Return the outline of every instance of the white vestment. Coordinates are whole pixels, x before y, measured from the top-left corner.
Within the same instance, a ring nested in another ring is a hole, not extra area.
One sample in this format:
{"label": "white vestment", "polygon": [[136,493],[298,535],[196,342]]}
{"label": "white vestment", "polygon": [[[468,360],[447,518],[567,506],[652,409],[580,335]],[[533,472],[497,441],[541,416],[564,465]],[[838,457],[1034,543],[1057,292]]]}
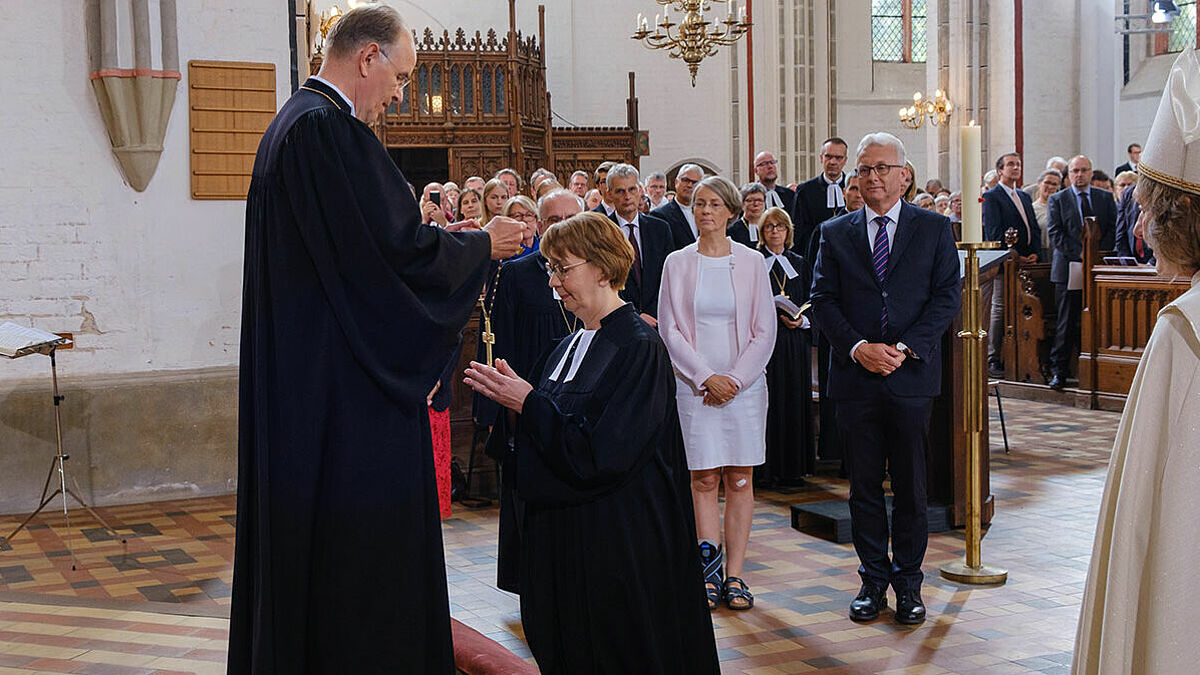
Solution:
{"label": "white vestment", "polygon": [[1200,672],[1200,644],[1195,621],[1200,603],[1200,587],[1193,578],[1200,561],[1200,541],[1194,528],[1200,520],[1200,273],[1193,277],[1191,289],[1160,312],[1134,378],[1117,433],[1101,507],[1075,647],[1073,673],[1152,673],[1165,675]]}

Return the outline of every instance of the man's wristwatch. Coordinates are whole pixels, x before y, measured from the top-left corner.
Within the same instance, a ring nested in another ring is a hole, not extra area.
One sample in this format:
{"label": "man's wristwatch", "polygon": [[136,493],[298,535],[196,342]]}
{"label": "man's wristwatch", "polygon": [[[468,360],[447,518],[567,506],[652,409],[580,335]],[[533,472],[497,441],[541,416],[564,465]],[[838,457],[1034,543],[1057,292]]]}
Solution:
{"label": "man's wristwatch", "polygon": [[896,345],[896,349],[900,351],[906,355],[906,357],[911,358],[915,360],[921,360],[921,358],[910,348],[902,342],[898,342]]}

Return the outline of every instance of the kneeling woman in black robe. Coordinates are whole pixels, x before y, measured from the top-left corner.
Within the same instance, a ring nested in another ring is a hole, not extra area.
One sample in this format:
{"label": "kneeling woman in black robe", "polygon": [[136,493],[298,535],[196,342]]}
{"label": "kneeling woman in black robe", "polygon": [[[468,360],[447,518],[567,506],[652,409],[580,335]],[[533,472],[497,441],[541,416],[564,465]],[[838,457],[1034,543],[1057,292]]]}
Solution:
{"label": "kneeling woman in black robe", "polygon": [[532,384],[518,377],[503,359],[493,368],[473,362],[466,382],[480,393],[519,413],[515,445],[518,494],[525,502],[520,575],[522,624],[531,650],[542,673],[719,673],[711,620],[704,599],[687,468],[675,403],[675,380],[669,356],[656,331],[618,297],[633,261],[633,249],[617,227],[601,214],[587,212],[554,225],[544,235],[541,252],[549,259],[550,282],[567,308],[584,322],[584,328],[567,337],[531,370]]}
{"label": "kneeling woman in black robe", "polygon": [[[762,479],[764,486],[795,487],[805,484],[804,476],[814,474],[815,454],[812,427],[811,327],[807,316],[794,320],[778,311],[778,331],[773,354],[766,368],[769,397],[767,424],[766,464],[754,477]],[[808,301],[810,292],[810,268],[802,257],[792,251],[794,229],[790,218],[783,209],[771,208],[761,218],[759,246],[762,250],[775,296],[783,295],[800,307]]]}

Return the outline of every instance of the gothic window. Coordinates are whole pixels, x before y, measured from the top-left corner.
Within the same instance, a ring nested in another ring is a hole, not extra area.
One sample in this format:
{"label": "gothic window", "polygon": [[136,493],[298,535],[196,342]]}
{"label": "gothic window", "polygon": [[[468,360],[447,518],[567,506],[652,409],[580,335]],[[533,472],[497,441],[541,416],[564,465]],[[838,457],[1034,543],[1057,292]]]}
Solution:
{"label": "gothic window", "polygon": [[927,53],[926,28],[927,8],[927,0],[872,0],[872,55],[874,61],[905,62],[925,62]]}
{"label": "gothic window", "polygon": [[482,112],[491,114],[493,111],[493,82],[492,77],[493,69],[489,66],[485,66],[482,72]]}
{"label": "gothic window", "polygon": [[442,73],[440,65],[434,65],[432,70],[431,79],[431,112],[435,115],[442,115],[444,107],[444,101],[442,83]]}
{"label": "gothic window", "polygon": [[458,65],[454,65],[451,70],[450,75],[450,105],[451,113],[456,115],[462,113],[461,78],[461,70]]}
{"label": "gothic window", "polygon": [[417,72],[417,101],[419,109],[419,114],[424,115],[429,114],[429,72],[427,66],[421,66]]}
{"label": "gothic window", "polygon": [[496,88],[496,112],[501,114],[505,112],[505,77],[503,68],[498,67],[495,74]]}
{"label": "gothic window", "polygon": [[475,112],[474,100],[475,89],[474,68],[469,65],[464,67],[463,76],[463,105],[465,114],[473,115]]}

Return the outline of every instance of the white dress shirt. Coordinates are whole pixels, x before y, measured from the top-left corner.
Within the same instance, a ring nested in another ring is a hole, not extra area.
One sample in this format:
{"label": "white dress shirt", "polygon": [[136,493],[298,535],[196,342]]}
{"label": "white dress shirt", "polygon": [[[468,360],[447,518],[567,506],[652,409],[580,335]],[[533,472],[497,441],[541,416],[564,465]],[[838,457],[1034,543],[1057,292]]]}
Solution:
{"label": "white dress shirt", "polygon": [[686,206],[679,203],[679,206],[694,236],[698,239],[698,230],[695,222],[695,218],[692,209],[690,205]]}
{"label": "white dress shirt", "polygon": [[640,223],[639,221],[640,211],[632,221],[627,221],[617,213],[618,225],[628,240],[631,232],[634,239],[637,243],[638,252],[641,253],[642,249],[642,243],[640,237]]}
{"label": "white dress shirt", "polygon": [[[895,236],[902,205],[902,200],[898,200],[883,216],[889,219],[885,230],[888,241],[889,258],[893,251]],[[869,206],[864,206],[867,223],[867,239],[869,251],[874,254],[874,242],[879,230],[879,226],[875,221],[880,215],[872,210]],[[863,339],[851,347],[850,353],[851,359],[857,363],[855,353],[859,346],[867,343],[867,339]]]}

